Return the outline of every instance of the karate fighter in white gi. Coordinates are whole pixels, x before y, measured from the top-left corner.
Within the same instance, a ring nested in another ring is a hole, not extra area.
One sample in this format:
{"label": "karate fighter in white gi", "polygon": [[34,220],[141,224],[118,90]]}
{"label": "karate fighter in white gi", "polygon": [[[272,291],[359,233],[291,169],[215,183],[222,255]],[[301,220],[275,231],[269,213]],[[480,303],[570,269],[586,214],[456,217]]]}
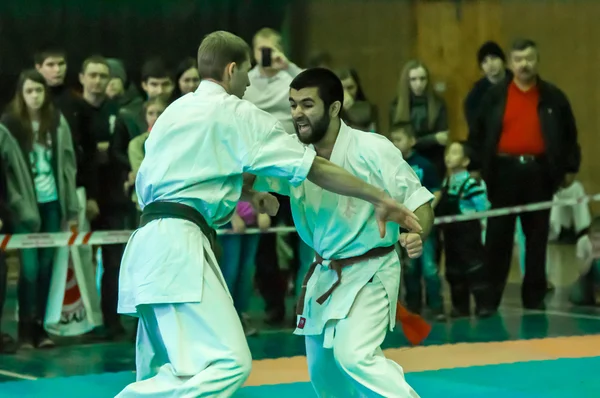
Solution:
{"label": "karate fighter in white gi", "polygon": [[137,380],[122,391],[118,397],[230,397],[244,383],[251,369],[251,357],[241,324],[217,264],[212,247],[214,228],[228,222],[240,198],[250,202],[261,212],[276,213],[279,203],[269,194],[243,191],[244,173],[278,178],[295,187],[307,179],[327,190],[367,201],[369,209],[377,213],[384,234],[386,222],[393,221],[415,231],[421,231],[417,216],[380,189],[368,184],[324,159],[317,157],[314,150],[301,144],[295,136],[290,136],[275,118],[241,98],[249,84],[250,50],[246,42],[231,33],[219,31],[206,36],[198,49],[198,68],[202,80],[197,90],[173,102],[157,120],[145,145],[146,152],[136,180],[136,190],[142,210],[140,226],[130,238],[122,260],[119,291],[119,313],[139,317],[136,353]]}
{"label": "karate fighter in white gi", "polygon": [[400,151],[384,136],[351,129],[341,121],[339,114],[343,104],[344,92],[340,80],[330,70],[317,68],[303,71],[292,81],[289,98],[294,122],[299,139],[324,157],[367,182],[383,189],[393,198],[403,203],[418,216],[424,232],[400,234],[399,229],[389,226],[384,238],[380,236],[373,207],[365,202],[325,191],[309,180],[293,187],[286,179],[262,175],[255,179],[254,188],[259,191],[270,191],[290,196],[294,222],[301,238],[317,252],[317,260],[307,274],[305,298],[299,305],[296,334],[305,336],[308,367],[312,384],[319,397],[419,397],[407,383],[401,366],[385,357],[380,347],[388,330],[393,329],[400,281],[400,261],[394,246],[398,239],[412,257],[418,257],[422,250],[422,241],[430,231],[434,218],[430,203],[435,197],[420,184],[419,178],[403,159]]}

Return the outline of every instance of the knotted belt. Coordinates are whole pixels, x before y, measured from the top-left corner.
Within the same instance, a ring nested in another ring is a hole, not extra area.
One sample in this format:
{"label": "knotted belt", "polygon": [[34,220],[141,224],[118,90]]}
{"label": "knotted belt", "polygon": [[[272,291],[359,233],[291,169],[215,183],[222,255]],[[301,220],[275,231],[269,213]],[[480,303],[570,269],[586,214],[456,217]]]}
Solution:
{"label": "knotted belt", "polygon": [[[202,232],[207,238],[215,257],[219,258],[221,249],[216,238],[216,231],[208,223],[202,214],[193,207],[179,203],[163,201],[157,201],[149,204],[144,207],[140,220],[140,228],[155,220],[164,219],[181,219],[191,222],[200,228]],[[210,267],[227,291],[226,284],[219,275],[222,275],[211,261],[207,261]]]}
{"label": "knotted belt", "polygon": [[172,218],[185,220],[193,223],[200,228],[202,232],[208,239],[212,249],[215,250],[216,232],[212,227],[210,227],[203,215],[193,207],[179,203],[163,201],[157,201],[149,204],[144,207],[140,220],[140,228],[155,220]]}
{"label": "knotted belt", "polygon": [[[330,260],[329,268],[335,271],[337,275],[337,279],[333,285],[323,294],[316,299],[317,303],[322,304],[328,299],[336,288],[340,285],[342,277],[342,269],[365,260],[381,257],[395,250],[395,245],[390,245],[392,246],[374,248],[363,254],[358,256],[342,259]],[[301,291],[298,300],[296,310],[297,315],[302,315],[304,309],[304,305],[308,282],[312,276],[317,266],[322,264],[324,260],[317,252],[316,258],[309,268],[306,275],[303,280]]]}

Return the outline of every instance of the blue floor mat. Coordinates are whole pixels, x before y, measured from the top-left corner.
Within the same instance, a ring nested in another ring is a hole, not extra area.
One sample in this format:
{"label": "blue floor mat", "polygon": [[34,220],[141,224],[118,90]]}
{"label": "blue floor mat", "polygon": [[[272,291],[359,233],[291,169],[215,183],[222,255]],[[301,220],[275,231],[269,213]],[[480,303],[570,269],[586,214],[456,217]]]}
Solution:
{"label": "blue floor mat", "polygon": [[[537,361],[506,364],[410,373],[406,375],[408,381],[422,398],[436,397],[453,398],[477,397],[496,398],[559,398],[570,397],[585,398],[600,397],[600,378],[597,373],[600,368],[600,356],[591,358],[565,359],[546,361]],[[134,380],[134,374],[130,372],[122,372],[60,378],[43,379],[32,381],[8,382],[0,384],[0,398],[56,397],[102,398],[113,397],[126,385]],[[235,396],[241,398],[305,398],[315,396],[310,383],[295,383],[244,388]]]}

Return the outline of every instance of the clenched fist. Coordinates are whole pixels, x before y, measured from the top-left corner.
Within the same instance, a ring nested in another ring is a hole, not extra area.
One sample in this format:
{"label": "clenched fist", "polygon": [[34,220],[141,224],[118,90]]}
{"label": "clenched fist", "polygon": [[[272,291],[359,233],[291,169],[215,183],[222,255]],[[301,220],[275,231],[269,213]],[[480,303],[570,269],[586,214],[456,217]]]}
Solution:
{"label": "clenched fist", "polygon": [[409,258],[417,258],[421,256],[423,248],[423,243],[420,235],[416,233],[401,233],[399,241],[401,246],[406,249],[408,254]]}

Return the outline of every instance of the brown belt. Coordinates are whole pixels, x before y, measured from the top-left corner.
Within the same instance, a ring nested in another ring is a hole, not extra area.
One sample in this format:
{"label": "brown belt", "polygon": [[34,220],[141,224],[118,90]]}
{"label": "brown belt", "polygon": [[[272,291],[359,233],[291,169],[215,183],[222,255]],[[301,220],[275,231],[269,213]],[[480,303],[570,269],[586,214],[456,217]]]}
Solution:
{"label": "brown belt", "polygon": [[[372,249],[361,255],[343,259],[331,260],[329,267],[337,273],[337,281],[322,295],[316,300],[318,304],[323,304],[340,284],[341,282],[343,268],[360,262],[366,260],[381,257],[395,250],[395,245],[393,245],[386,247],[379,247]],[[312,263],[305,277],[304,277],[300,295],[298,299],[296,310],[297,315],[302,315],[304,308],[304,304],[308,282],[312,276],[317,266],[322,264],[324,260],[317,252],[315,262]]]}

